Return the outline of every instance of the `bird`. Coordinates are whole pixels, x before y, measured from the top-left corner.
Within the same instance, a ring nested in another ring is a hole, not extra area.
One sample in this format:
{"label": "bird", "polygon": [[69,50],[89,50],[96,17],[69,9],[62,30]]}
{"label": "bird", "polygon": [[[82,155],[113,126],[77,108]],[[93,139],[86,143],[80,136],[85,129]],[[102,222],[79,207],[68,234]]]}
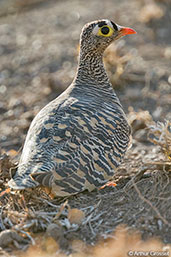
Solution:
{"label": "bird", "polygon": [[121,26],[108,19],[101,19],[86,24],[83,28],[80,37],[80,47],[78,59],[78,65],[74,79],[70,86],[60,95],[45,106],[35,117],[31,123],[25,141],[23,149],[16,173],[8,183],[9,187],[14,190],[20,190],[42,186],[51,190],[52,194],[58,197],[65,197],[77,194],[86,190],[90,192],[95,189],[103,186],[113,177],[115,172],[119,166],[129,146],[131,134],[131,130],[121,104],[110,82],[103,64],[103,55],[106,48],[114,41],[125,35],[137,33],[133,29]]}

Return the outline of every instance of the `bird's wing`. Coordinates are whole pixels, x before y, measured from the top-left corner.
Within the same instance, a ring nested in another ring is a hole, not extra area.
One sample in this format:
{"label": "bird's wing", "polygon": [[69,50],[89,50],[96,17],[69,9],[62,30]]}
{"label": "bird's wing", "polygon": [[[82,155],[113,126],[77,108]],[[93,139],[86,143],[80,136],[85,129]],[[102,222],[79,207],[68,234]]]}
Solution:
{"label": "bird's wing", "polygon": [[[103,185],[113,174],[127,148],[129,139],[126,133],[122,132],[126,129],[125,124],[123,124],[123,128],[121,128],[121,124],[126,120],[121,121],[121,117],[118,119],[118,110],[112,112],[112,114],[105,112],[103,109],[99,111],[92,106],[87,107],[78,101],[70,106],[70,108],[62,109],[61,115],[59,110],[57,115],[48,116],[49,118],[42,127],[37,139],[37,146],[39,149],[40,156],[35,157],[43,161],[42,168],[36,169],[36,164],[31,175],[34,180],[45,186],[63,188],[64,191],[68,189],[68,194],[73,194],[82,191],[86,188],[90,190],[96,187]],[[48,123],[50,119],[52,123]]]}

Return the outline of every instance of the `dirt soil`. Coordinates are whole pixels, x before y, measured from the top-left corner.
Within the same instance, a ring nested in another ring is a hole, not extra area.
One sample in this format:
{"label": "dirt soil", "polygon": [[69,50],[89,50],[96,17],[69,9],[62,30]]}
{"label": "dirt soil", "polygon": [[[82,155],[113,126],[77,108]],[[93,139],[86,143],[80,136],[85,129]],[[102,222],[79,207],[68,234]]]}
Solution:
{"label": "dirt soil", "polygon": [[[46,253],[50,252],[61,251],[68,255],[75,251],[74,240],[93,246],[100,240],[106,240],[113,237],[113,233],[118,225],[125,224],[124,230],[130,233],[140,233],[141,239],[158,238],[165,245],[171,244],[171,155],[171,35],[170,31],[171,15],[171,0],[121,0],[92,0],[83,1],[73,0],[47,0],[2,0],[0,4],[0,155],[0,186],[1,190],[0,201],[0,255],[5,256],[18,256],[32,245],[39,245]],[[40,109],[66,89],[73,79],[76,69],[79,37],[82,26],[89,21],[104,18],[108,18],[121,25],[131,27],[137,31],[136,35],[127,36],[109,47],[105,54],[105,65],[114,88],[123,106],[132,127],[133,143],[113,180],[116,186],[109,186],[91,193],[85,192],[67,199],[53,199],[40,188],[33,190],[21,192],[9,192],[7,182],[14,173],[30,123]],[[52,238],[57,246],[48,250],[47,241],[51,245]]]}

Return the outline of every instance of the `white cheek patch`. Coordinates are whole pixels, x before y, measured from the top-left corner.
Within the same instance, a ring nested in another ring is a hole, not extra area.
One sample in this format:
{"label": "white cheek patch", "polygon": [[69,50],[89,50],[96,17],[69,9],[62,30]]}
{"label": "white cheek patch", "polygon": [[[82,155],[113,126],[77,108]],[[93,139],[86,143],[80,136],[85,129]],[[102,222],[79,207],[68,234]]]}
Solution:
{"label": "white cheek patch", "polygon": [[112,23],[108,20],[105,20],[108,26],[112,28],[113,28],[113,27]]}
{"label": "white cheek patch", "polygon": [[[113,25],[109,20],[106,20],[107,25],[109,26],[114,30],[116,30]],[[123,26],[119,26],[116,22],[115,25],[117,26],[118,30],[119,31],[122,27]]]}
{"label": "white cheek patch", "polygon": [[118,27],[118,31],[119,31],[124,27],[117,24],[115,25]]}
{"label": "white cheek patch", "polygon": [[100,26],[96,25],[92,32],[94,35],[98,35],[99,27]]}

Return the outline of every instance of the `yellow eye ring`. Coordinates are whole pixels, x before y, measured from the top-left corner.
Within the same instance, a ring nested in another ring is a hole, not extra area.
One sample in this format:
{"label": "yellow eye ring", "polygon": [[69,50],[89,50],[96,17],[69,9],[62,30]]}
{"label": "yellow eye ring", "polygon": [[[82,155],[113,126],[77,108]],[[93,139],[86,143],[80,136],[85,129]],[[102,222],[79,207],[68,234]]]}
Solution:
{"label": "yellow eye ring", "polygon": [[102,26],[100,29],[99,27],[98,36],[110,37],[114,32],[114,31],[110,26],[106,25]]}

